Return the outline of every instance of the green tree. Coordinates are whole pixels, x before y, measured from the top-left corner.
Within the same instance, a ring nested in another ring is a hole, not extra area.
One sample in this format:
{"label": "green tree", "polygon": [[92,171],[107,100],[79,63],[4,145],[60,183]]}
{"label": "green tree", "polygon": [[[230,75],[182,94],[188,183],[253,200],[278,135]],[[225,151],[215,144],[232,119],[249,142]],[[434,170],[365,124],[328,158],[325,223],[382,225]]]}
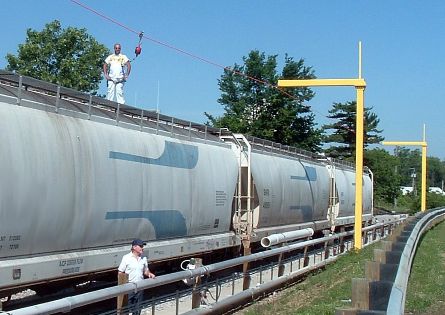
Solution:
{"label": "green tree", "polygon": [[[333,143],[338,144],[332,146],[326,150],[326,153],[331,156],[336,158],[354,160],[356,143],[356,136],[355,132],[356,128],[356,102],[354,101],[343,103],[334,103],[332,108],[329,112],[328,118],[334,119],[336,121],[331,124],[327,124],[323,126],[323,130],[333,130],[330,134],[326,135],[324,139],[324,143]],[[365,148],[370,144],[378,143],[384,139],[380,134],[382,130],[377,129],[380,120],[375,113],[371,112],[372,107],[368,107],[364,109],[364,146]]]}
{"label": "green tree", "polygon": [[[405,186],[412,186],[413,178],[412,176],[415,174],[414,181],[418,191],[420,191],[422,166],[421,165],[422,155],[420,149],[410,149],[403,147],[396,147],[395,154],[400,160],[401,167],[402,183]],[[427,157],[427,186],[432,187],[442,187],[442,181],[445,180],[445,162],[436,157]]]}
{"label": "green tree", "polygon": [[413,176],[415,176],[414,179],[415,185],[418,186],[420,185],[421,173],[421,151],[418,149],[411,150],[407,148],[403,147],[396,147],[395,151],[395,155],[400,159],[400,166],[401,182],[402,186],[412,186]]}
{"label": "green tree", "polygon": [[243,57],[244,65],[235,64],[232,69],[225,69],[218,83],[221,91],[221,96],[217,101],[224,106],[225,113],[219,117],[214,117],[206,112],[205,114],[209,120],[208,124],[220,128],[228,128],[233,132],[241,133],[313,151],[320,151],[322,130],[315,128],[314,116],[309,106],[303,104],[312,98],[315,94],[308,88],[292,88],[281,91],[273,87],[279,79],[310,79],[315,78],[312,68],[304,65],[304,60],[295,61],[292,57],[285,56],[284,64],[281,74],[277,74],[277,55],[268,56],[255,50],[249,53],[248,57]]}
{"label": "green tree", "polygon": [[75,89],[80,91],[94,93],[98,90],[101,79],[103,61],[108,53],[108,49],[103,45],[98,43],[92,36],[88,35],[86,29],[79,29],[72,27],[62,29],[61,24],[57,19],[47,24],[41,32],[31,29],[27,29],[27,38],[25,43],[19,45],[17,56],[11,54],[7,54],[6,58],[8,62],[6,69],[10,71],[15,71],[21,74]]}
{"label": "green tree", "polygon": [[394,156],[389,154],[386,150],[380,149],[374,149],[365,151],[365,165],[371,169],[374,175],[374,195],[377,200],[382,200],[386,202],[391,203],[401,194],[400,187],[401,176],[397,170],[400,166],[399,159]]}
{"label": "green tree", "polygon": [[443,182],[445,178],[445,165],[443,161],[436,157],[427,157],[427,181],[430,187],[442,187]]}

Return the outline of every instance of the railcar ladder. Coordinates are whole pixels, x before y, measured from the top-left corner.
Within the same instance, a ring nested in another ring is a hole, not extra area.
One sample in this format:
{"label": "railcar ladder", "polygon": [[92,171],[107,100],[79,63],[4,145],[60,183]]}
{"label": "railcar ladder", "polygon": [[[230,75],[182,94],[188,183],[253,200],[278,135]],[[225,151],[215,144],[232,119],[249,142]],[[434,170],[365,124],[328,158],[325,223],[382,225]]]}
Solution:
{"label": "railcar ladder", "polygon": [[234,143],[238,155],[239,163],[239,170],[237,187],[235,197],[235,205],[233,223],[234,229],[236,233],[241,239],[245,247],[250,247],[246,242],[250,243],[250,239],[253,229],[253,214],[252,210],[253,182],[251,172],[251,146],[246,138],[240,134],[232,134],[234,135],[221,137],[225,141]]}

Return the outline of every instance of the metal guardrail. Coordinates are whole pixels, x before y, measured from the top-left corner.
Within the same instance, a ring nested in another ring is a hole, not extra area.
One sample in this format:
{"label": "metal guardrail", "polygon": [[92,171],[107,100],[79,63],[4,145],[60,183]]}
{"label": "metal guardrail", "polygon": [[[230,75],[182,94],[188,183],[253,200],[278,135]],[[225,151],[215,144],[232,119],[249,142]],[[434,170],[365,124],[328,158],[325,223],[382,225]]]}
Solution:
{"label": "metal guardrail", "polygon": [[[353,231],[349,231],[332,235],[327,237],[304,241],[293,244],[285,245],[262,252],[225,261],[201,267],[191,270],[187,270],[170,274],[159,276],[154,279],[146,279],[137,283],[130,283],[64,298],[53,301],[6,312],[6,314],[13,315],[48,314],[52,314],[60,312],[68,312],[76,308],[113,298],[121,295],[161,286],[176,282],[185,279],[199,277],[240,265],[247,262],[256,261],[275,256],[300,249],[305,249],[305,256],[307,248],[315,245],[324,244],[325,260],[325,264],[337,257],[332,257],[326,256],[326,248],[328,243],[333,244],[338,240],[340,248],[339,253],[343,253],[342,245],[345,237],[353,235]],[[365,240],[370,236],[374,239],[379,229],[382,236],[385,234],[385,229],[391,231],[395,225],[400,224],[405,219],[403,218],[394,221],[381,223],[363,228]],[[252,292],[248,293],[244,291],[233,296],[233,300],[243,299],[243,296],[248,295],[253,296]],[[272,285],[267,283],[253,291],[257,292],[260,290],[266,290]],[[280,279],[276,279],[275,283],[281,283],[288,280],[290,276],[285,276]],[[304,265],[309,257],[304,257]],[[222,307],[225,307],[226,302],[221,302]]]}
{"label": "metal guardrail", "polygon": [[352,279],[352,309],[340,309],[336,311],[336,315],[373,314],[404,315],[406,294],[411,267],[417,248],[419,242],[423,234],[432,227],[445,219],[445,208],[440,208],[424,213],[419,213],[415,216],[408,219],[390,238],[393,241],[382,241],[383,249],[378,249],[374,250],[374,261],[366,263],[366,279]]}

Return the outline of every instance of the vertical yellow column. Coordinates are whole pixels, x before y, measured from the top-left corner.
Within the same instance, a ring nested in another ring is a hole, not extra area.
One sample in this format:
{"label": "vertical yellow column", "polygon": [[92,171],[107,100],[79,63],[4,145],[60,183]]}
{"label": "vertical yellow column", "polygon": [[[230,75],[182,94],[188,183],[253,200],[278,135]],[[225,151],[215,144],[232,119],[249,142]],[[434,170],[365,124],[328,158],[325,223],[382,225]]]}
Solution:
{"label": "vertical yellow column", "polygon": [[356,119],[356,172],[355,185],[356,183],[355,192],[355,217],[354,240],[354,245],[355,249],[362,249],[362,231],[361,227],[362,223],[363,187],[363,146],[364,118],[364,87],[356,87],[357,96]]}
{"label": "vertical yellow column", "polygon": [[[427,147],[428,146],[424,145],[422,147],[422,172],[421,191],[422,189],[421,196],[421,212],[426,211],[426,190],[427,192],[426,183],[426,174],[427,154]],[[424,141],[425,143],[425,139],[424,137]]]}

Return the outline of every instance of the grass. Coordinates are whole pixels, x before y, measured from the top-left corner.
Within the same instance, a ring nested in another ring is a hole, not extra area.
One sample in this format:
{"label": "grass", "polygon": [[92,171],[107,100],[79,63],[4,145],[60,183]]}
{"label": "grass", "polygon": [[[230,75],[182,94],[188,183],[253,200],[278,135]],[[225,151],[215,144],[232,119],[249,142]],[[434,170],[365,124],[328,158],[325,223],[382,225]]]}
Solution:
{"label": "grass", "polygon": [[275,297],[271,297],[266,300],[254,304],[240,313],[246,315],[259,315],[274,314],[278,315],[297,314],[334,314],[336,309],[348,307],[351,305],[350,300],[351,296],[352,284],[351,278],[360,278],[364,277],[365,262],[372,259],[373,251],[377,244],[368,246],[358,253],[350,252],[341,257],[333,264],[326,267],[325,271],[320,271],[307,277],[304,281],[293,286],[281,292]]}
{"label": "grass", "polygon": [[[445,221],[430,230],[422,239],[414,260],[408,285],[407,298],[405,306],[406,312],[417,314],[445,314],[445,305],[443,302],[445,299]],[[440,305],[444,308],[441,313],[438,308]]]}
{"label": "grass", "polygon": [[[380,248],[379,242],[366,247],[358,253],[351,252],[339,258],[334,264],[327,266],[325,270],[310,275],[303,281],[293,286],[263,300],[254,303],[249,307],[237,313],[245,315],[264,315],[269,314],[280,315],[303,314],[307,315],[320,314],[334,314],[337,308],[349,308],[352,288],[352,278],[364,278],[366,261],[372,260],[374,248]],[[414,259],[408,287],[406,306],[406,313],[416,314],[427,314],[434,315],[445,314],[445,256],[445,221],[430,230],[423,238]]]}

